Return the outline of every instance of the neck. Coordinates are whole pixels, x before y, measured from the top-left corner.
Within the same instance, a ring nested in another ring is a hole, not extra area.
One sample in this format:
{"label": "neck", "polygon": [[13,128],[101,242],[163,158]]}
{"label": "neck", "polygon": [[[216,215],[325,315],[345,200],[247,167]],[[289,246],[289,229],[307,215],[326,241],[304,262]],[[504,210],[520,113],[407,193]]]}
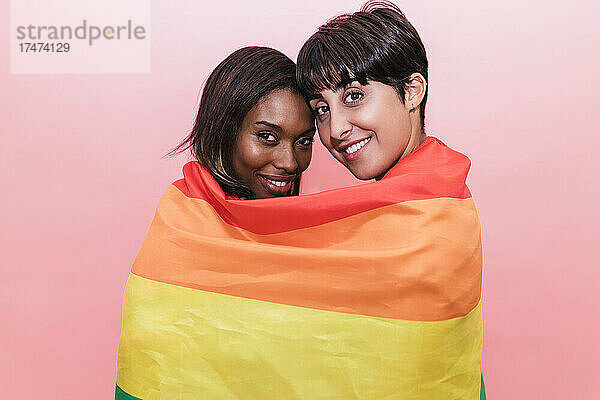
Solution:
{"label": "neck", "polygon": [[426,134],[420,128],[418,132],[412,132],[409,141],[403,153],[399,158],[399,160],[406,156],[416,149],[426,138]]}
{"label": "neck", "polygon": [[[418,130],[413,128],[411,131],[411,135],[408,143],[404,151],[401,155],[390,167],[385,173],[380,176],[375,178],[377,181],[383,178],[383,177],[387,171],[395,166],[398,162],[400,160],[409,154],[416,149],[419,145],[423,143],[427,137],[424,131],[419,126]],[[413,123],[413,127],[415,126]]]}

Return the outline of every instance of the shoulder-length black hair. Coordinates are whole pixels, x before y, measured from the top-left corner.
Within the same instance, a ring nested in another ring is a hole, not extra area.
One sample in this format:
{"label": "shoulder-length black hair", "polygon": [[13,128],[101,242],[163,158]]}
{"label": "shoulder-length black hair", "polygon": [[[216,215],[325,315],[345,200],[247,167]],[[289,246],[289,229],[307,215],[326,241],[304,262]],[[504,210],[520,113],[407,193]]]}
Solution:
{"label": "shoulder-length black hair", "polygon": [[[281,52],[268,47],[248,46],[233,52],[214,69],[207,80],[203,89],[195,124],[189,135],[168,154],[178,153],[191,149],[193,155],[211,174],[225,192],[239,198],[250,199],[255,197],[248,187],[241,182],[236,175],[233,166],[233,154],[237,137],[246,114],[265,96],[278,89],[288,89],[301,95],[301,93],[296,81],[296,64]],[[297,195],[299,191],[299,177],[294,184],[290,195]]]}
{"label": "shoulder-length black hair", "polygon": [[[374,80],[394,87],[403,104],[407,84],[411,75],[418,72],[427,80],[428,63],[425,48],[418,33],[398,7],[389,1],[369,1],[357,12],[339,16],[322,25],[306,42],[300,50],[297,61],[297,80],[306,99],[326,89],[334,90],[356,79],[362,84],[367,84],[367,80]],[[427,94],[427,88],[420,106],[421,124],[424,128],[425,108]]]}

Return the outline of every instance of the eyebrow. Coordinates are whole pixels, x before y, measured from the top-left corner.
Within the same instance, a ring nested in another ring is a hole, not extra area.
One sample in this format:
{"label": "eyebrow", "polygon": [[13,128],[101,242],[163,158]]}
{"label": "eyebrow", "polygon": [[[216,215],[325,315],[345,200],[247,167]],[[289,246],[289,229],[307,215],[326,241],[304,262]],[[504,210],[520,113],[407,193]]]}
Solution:
{"label": "eyebrow", "polygon": [[[279,125],[266,121],[259,121],[255,122],[255,125],[264,125],[272,128],[278,130],[282,130],[282,129]],[[316,127],[314,126],[306,130],[301,134],[303,135],[309,133],[317,132],[316,131]]]}
{"label": "eyebrow", "polygon": [[274,129],[281,130],[281,128],[279,125],[266,121],[259,121],[255,122],[255,125],[264,125],[270,127]]}
{"label": "eyebrow", "polygon": [[[338,90],[347,86],[355,82],[359,82],[360,83],[357,78],[351,77],[349,79],[342,81],[339,82],[336,86],[336,90]],[[323,99],[323,97],[320,93],[316,93],[308,96],[307,99],[310,103],[311,100],[318,99]]]}

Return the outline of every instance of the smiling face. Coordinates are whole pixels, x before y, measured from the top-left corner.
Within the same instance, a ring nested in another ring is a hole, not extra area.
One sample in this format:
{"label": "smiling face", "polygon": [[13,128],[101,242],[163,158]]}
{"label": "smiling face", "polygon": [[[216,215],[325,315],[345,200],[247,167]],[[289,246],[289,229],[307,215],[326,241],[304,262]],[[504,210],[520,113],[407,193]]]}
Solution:
{"label": "smiling face", "polygon": [[314,119],[302,96],[287,89],[279,89],[265,96],[246,114],[236,141],[233,157],[233,167],[236,174],[242,183],[249,187],[255,198],[265,198],[289,195],[293,183],[308,166],[311,160],[313,139],[315,132]]}
{"label": "smiling face", "polygon": [[366,85],[362,85],[356,80],[336,90],[324,90],[309,101],[317,119],[317,126],[321,140],[332,155],[352,172],[355,177],[362,180],[379,179],[401,158],[408,154],[425,139],[419,122],[418,109],[419,96],[416,97],[410,94],[411,89],[409,84],[406,101],[402,103],[395,88],[377,81],[369,81]]}

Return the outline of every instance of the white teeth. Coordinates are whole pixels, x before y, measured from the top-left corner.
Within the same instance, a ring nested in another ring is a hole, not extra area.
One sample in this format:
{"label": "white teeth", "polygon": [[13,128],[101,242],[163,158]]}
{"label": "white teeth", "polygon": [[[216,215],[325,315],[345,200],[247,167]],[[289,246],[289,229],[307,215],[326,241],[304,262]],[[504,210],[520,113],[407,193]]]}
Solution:
{"label": "white teeth", "polygon": [[276,186],[281,187],[285,186],[288,182],[286,181],[277,181],[269,179],[267,179],[270,183]]}
{"label": "white teeth", "polygon": [[369,142],[371,138],[369,136],[369,138],[362,140],[362,141],[347,148],[345,150],[346,153],[351,154],[355,152],[361,148],[368,142]]}

